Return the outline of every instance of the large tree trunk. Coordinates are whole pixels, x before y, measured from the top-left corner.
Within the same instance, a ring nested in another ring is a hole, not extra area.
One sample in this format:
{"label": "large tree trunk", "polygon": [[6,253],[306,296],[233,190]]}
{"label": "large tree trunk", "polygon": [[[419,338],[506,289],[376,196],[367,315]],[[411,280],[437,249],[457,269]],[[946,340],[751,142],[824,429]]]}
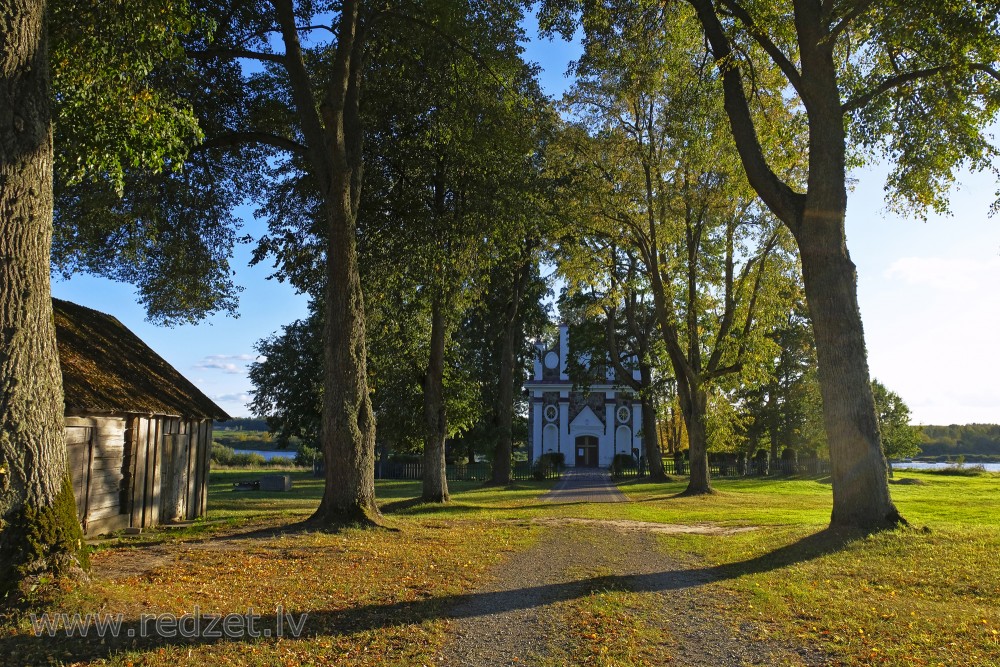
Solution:
{"label": "large tree trunk", "polygon": [[367,385],[364,304],[357,263],[353,216],[342,207],[330,219],[330,236],[328,246],[324,358],[324,388],[322,442],[325,461],[325,485],[323,499],[313,518],[327,524],[356,523],[368,524],[377,522],[380,514],[375,501],[374,480],[375,450],[375,421]]}
{"label": "large tree trunk", "polygon": [[[804,98],[809,116],[810,158],[807,194],[801,220],[792,228],[800,251],[806,297],[813,323],[825,427],[830,447],[834,504],[831,523],[870,529],[892,527],[903,521],[891,500],[871,386],[862,321],[858,305],[856,269],[847,251],[845,227],[847,200],[844,119],[831,50],[816,45],[803,51]],[[797,19],[801,40],[810,45],[821,43],[821,36],[811,34],[822,21],[814,16],[815,8],[803,9]]]}
{"label": "large tree trunk", "polygon": [[882,450],[869,377],[862,323],[857,302],[855,270],[842,239],[838,242],[836,229],[824,231],[819,220],[804,226],[800,247],[806,294],[814,327],[824,422],[830,448],[834,502],[831,523],[872,529],[895,526],[903,521],[889,495],[886,465]]}
{"label": "large tree trunk", "polygon": [[681,392],[681,401],[685,424],[688,433],[690,476],[689,483],[683,495],[701,495],[714,493],[710,483],[710,474],[708,461],[707,446],[706,416],[707,410],[707,393],[700,387],[694,387],[685,392]]}
{"label": "large tree trunk", "polygon": [[[741,68],[721,66],[727,115],[740,156],[751,184],[770,209],[795,235],[801,258],[807,298],[815,334],[824,419],[833,467],[834,506],[831,523],[869,529],[895,526],[904,521],[891,501],[872,397],[862,325],[858,307],[855,268],[848,255],[844,225],[847,202],[845,122],[831,37],[828,30],[825,3],[795,3],[794,18],[801,65],[801,92],[809,123],[807,195],[795,192],[769,169],[746,98]],[[688,0],[697,12],[717,64],[733,58],[732,46],[711,0]]]}
{"label": "large tree trunk", "polygon": [[499,379],[494,408],[494,427],[497,439],[494,454],[491,484],[500,485],[507,485],[511,483],[511,469],[513,426],[514,379],[516,360],[516,344],[523,336],[523,319],[520,314],[521,301],[530,278],[532,266],[529,260],[520,265],[514,280],[514,287],[505,315],[505,327],[500,356]]}
{"label": "large tree trunk", "polygon": [[427,369],[423,385],[423,403],[425,422],[423,469],[422,500],[429,502],[448,502],[449,496],[446,474],[445,441],[447,433],[446,410],[444,395],[444,368],[446,325],[443,302],[440,295],[435,295],[432,301],[430,349]]}
{"label": "large tree trunk", "polygon": [[285,62],[290,90],[308,147],[308,157],[323,197],[327,228],[324,345],[324,393],[321,437],[325,463],[324,497],[312,519],[324,524],[336,525],[344,523],[377,524],[380,516],[374,495],[375,421],[367,384],[364,301],[359,277],[356,244],[356,220],[361,188],[363,130],[360,121],[359,109],[364,47],[358,0],[344,0],[339,20],[336,55],[323,102],[318,106],[302,52],[291,0],[273,0],[285,47]]}
{"label": "large tree trunk", "polygon": [[0,31],[0,328],[3,344],[0,350],[0,490],[0,599],[25,593],[41,576],[58,575],[88,564],[68,471],[63,428],[63,395],[50,292],[49,261],[52,230],[52,177],[53,155],[50,119],[45,3],[28,0],[1,0],[0,12],[5,28]]}
{"label": "large tree trunk", "polygon": [[498,485],[509,485],[511,480],[514,367],[516,362],[514,346],[514,336],[519,327],[519,318],[514,317],[514,321],[509,321],[502,346],[500,364],[499,383],[494,410],[494,426],[497,439],[493,459],[491,483]]}
{"label": "large tree trunk", "polygon": [[[666,477],[659,440],[654,399],[645,391],[641,396],[643,442],[644,452],[648,468],[650,480],[656,482],[666,481]],[[639,362],[641,385],[648,390],[652,385],[652,370],[648,364]]]}

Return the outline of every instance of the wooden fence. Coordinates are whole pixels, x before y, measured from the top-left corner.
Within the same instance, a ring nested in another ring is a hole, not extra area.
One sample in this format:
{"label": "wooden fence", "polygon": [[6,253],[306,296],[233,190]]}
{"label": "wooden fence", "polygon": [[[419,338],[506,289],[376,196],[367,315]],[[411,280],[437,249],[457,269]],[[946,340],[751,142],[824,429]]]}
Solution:
{"label": "wooden fence", "polygon": [[[709,461],[710,476],[718,478],[723,477],[735,478],[742,477],[787,476],[798,474],[822,475],[830,473],[830,462],[819,459],[812,459],[797,461],[780,460],[771,462],[754,459],[742,460]],[[690,463],[685,460],[678,462],[672,458],[663,460],[664,472],[669,475],[682,476],[690,474]],[[618,478],[637,477],[639,473],[638,467],[633,464],[617,470],[612,470],[612,476]]]}

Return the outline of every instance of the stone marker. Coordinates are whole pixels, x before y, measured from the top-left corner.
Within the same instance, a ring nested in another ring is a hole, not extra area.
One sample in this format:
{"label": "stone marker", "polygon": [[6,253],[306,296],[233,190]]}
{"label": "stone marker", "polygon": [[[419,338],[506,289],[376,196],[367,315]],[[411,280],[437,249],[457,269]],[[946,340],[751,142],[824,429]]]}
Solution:
{"label": "stone marker", "polygon": [[260,485],[260,491],[290,491],[292,486],[291,476],[286,474],[269,474],[261,476]]}

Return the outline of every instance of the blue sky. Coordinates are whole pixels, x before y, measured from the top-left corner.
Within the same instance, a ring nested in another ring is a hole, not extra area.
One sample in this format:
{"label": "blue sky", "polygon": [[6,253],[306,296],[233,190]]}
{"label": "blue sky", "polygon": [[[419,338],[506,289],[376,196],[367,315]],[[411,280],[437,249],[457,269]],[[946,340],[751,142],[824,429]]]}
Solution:
{"label": "blue sky", "polygon": [[[865,326],[872,374],[907,401],[916,424],[1000,422],[1000,220],[987,215],[998,186],[988,174],[961,174],[959,187],[952,194],[953,217],[932,216],[927,222],[903,219],[886,212],[883,196],[886,169],[875,166],[851,175],[858,181],[849,201],[847,224],[848,246],[859,273],[859,299]],[[149,324],[131,286],[87,276],[53,281],[53,294],[114,315],[232,415],[247,415],[250,385],[245,368],[255,355],[253,343],[306,313],[306,299],[287,286],[268,279],[269,266],[247,267],[250,247],[241,246],[233,262],[237,282],[246,288],[240,299],[239,318],[217,315],[200,324],[165,328]],[[549,94],[557,97],[569,84],[563,75],[570,61],[579,55],[578,44],[537,38],[534,23],[528,20],[527,58],[543,65],[542,85]],[[254,221],[248,207],[244,212],[245,232],[258,237],[265,230],[263,222]]]}

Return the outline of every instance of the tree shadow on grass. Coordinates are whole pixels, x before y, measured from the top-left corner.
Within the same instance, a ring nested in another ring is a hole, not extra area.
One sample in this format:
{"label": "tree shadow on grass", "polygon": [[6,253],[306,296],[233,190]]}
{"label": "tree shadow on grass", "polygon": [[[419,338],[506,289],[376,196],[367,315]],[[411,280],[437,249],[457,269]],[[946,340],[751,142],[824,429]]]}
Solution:
{"label": "tree shadow on grass", "polygon": [[[246,530],[235,530],[231,532],[216,533],[172,535],[169,530],[162,529],[135,539],[121,538],[117,541],[101,545],[101,551],[106,549],[136,551],[154,549],[166,545],[182,548],[203,548],[216,544],[233,543],[245,541],[270,539],[312,533],[337,534],[356,525],[350,523],[325,525],[309,517],[288,523],[275,525],[250,527]],[[398,528],[391,526],[378,526],[370,529],[391,532],[399,532]]]}
{"label": "tree shadow on grass", "polygon": [[503,511],[515,512],[524,510],[533,512],[565,506],[582,505],[584,501],[556,502],[545,502],[520,505],[504,506],[489,505],[489,506],[474,505],[452,502],[444,504],[428,503],[418,498],[413,498],[384,504],[380,508],[383,514],[404,514],[408,516],[418,516],[424,514],[436,514],[444,512],[453,512],[460,513],[478,511],[488,511],[492,512]]}
{"label": "tree shadow on grass", "polygon": [[[409,601],[359,606],[341,610],[317,609],[309,610],[276,608],[273,612],[253,616],[249,613],[215,620],[207,615],[176,618],[150,616],[122,621],[115,632],[98,638],[93,624],[85,638],[79,636],[69,637],[63,629],[50,634],[6,636],[0,639],[0,656],[8,656],[17,664],[48,664],[72,657],[75,661],[106,658],[124,650],[153,650],[168,646],[195,646],[226,641],[246,642],[277,637],[279,632],[285,640],[293,638],[293,626],[298,623],[303,612],[307,614],[301,636],[304,640],[315,636],[343,636],[361,632],[382,630],[441,619],[462,619],[526,609],[581,598],[595,591],[620,590],[657,593],[695,588],[709,583],[769,572],[836,552],[865,534],[859,531],[827,529],[765,554],[739,562],[689,569],[680,568],[645,574],[586,577],[571,581],[503,591],[467,593]],[[281,602],[261,600],[261,609]],[[250,629],[261,634],[250,635]]]}

